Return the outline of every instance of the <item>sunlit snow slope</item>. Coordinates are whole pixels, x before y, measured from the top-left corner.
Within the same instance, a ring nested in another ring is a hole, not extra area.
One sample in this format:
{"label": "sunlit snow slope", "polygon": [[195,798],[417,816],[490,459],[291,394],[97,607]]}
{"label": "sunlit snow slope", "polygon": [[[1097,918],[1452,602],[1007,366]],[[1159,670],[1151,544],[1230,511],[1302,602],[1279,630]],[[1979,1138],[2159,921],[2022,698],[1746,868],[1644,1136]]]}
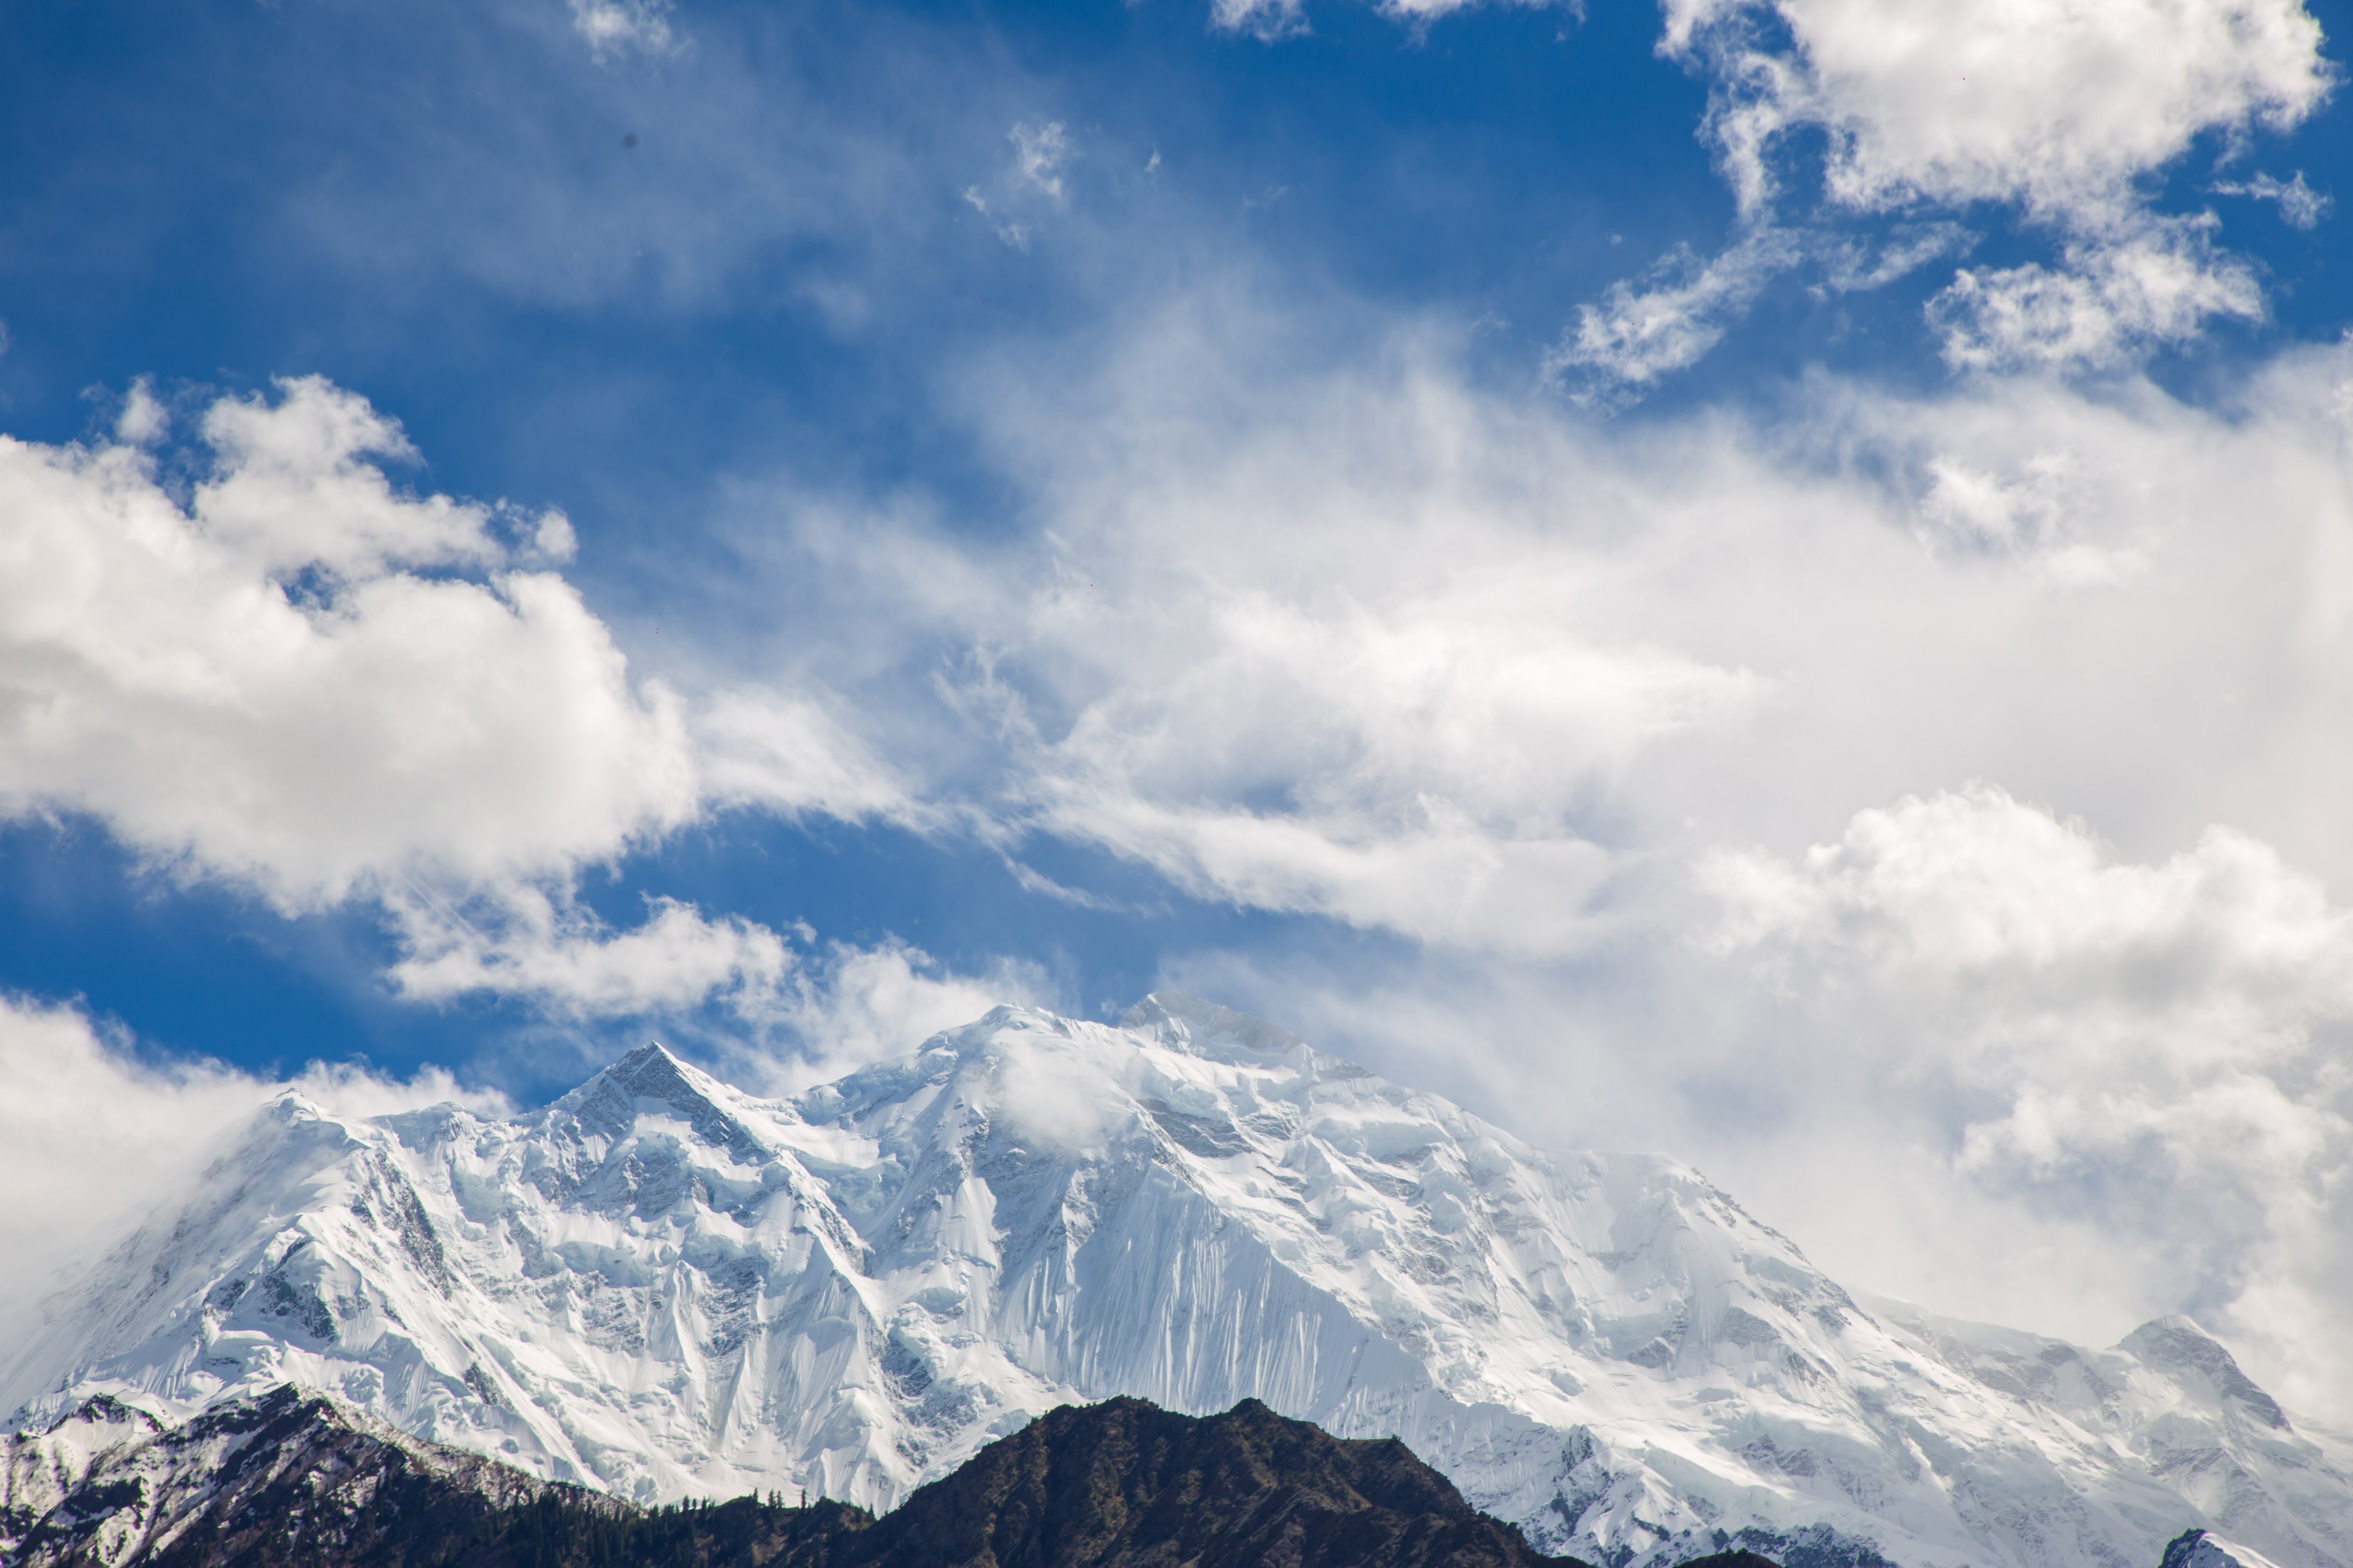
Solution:
{"label": "sunlit snow slope", "polygon": [[169,1419],[283,1380],[331,1393],[415,1433],[641,1499],[802,1489],[882,1507],[1052,1405],[1126,1394],[1202,1413],[1252,1396],[1345,1436],[1395,1434],[1542,1547],[1620,1563],[1670,1563],[1736,1539],[1799,1564],[2101,1564],[2148,1568],[2184,1529],[2206,1527],[2285,1568],[2353,1564],[2353,1485],[2194,1324],[2166,1319],[2105,1352],[1854,1300],[1693,1171],[1660,1157],[1537,1152],[1437,1098],[1395,1087],[1255,1020],[1169,993],[1111,1027],[1009,1008],[793,1101],[752,1100],[649,1046],[541,1112],[496,1122],[454,1108],[350,1121],[284,1096],[185,1205],[127,1242],[16,1363],[0,1400],[24,1427],[109,1393]]}

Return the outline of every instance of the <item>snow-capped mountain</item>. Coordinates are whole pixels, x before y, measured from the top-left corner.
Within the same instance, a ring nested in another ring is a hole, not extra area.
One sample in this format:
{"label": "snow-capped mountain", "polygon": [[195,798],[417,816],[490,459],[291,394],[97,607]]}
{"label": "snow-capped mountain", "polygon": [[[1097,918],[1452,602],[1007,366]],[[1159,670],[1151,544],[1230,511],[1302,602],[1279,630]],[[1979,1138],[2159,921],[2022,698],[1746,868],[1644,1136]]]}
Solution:
{"label": "snow-capped mountain", "polygon": [[[448,1561],[447,1547],[465,1545],[472,1523],[495,1509],[518,1507],[548,1489],[544,1483],[479,1456],[425,1443],[341,1404],[282,1384],[254,1398],[220,1400],[192,1419],[167,1426],[152,1415],[103,1394],[85,1401],[52,1424],[18,1432],[0,1442],[0,1563],[14,1568],[73,1568],[163,1562],[402,1561],[402,1556],[367,1551],[389,1517],[406,1526],[409,1562]],[[253,1552],[258,1538],[280,1550]]]}
{"label": "snow-capped mountain", "polygon": [[2282,1568],[2353,1565],[2353,1480],[2186,1319],[2149,1323],[2105,1352],[1853,1298],[1690,1169],[1661,1157],[1538,1152],[1438,1098],[1393,1086],[1252,1018],[1164,993],[1113,1027],[1010,1008],[789,1101],[746,1097],[649,1046],[542,1111],[500,1122],[452,1107],[371,1120],[333,1119],[293,1095],[276,1100],[187,1204],[128,1241],[0,1386],[16,1427],[45,1424],[102,1393],[172,1420],[284,1381],[328,1393],[408,1432],[640,1500],[800,1489],[883,1508],[1053,1405],[1126,1394],[1200,1414],[1251,1397],[1344,1436],[1395,1435],[1545,1550],[1649,1566],[1746,1543],[1798,1564],[2153,1565],[2183,1531],[2204,1528]]}

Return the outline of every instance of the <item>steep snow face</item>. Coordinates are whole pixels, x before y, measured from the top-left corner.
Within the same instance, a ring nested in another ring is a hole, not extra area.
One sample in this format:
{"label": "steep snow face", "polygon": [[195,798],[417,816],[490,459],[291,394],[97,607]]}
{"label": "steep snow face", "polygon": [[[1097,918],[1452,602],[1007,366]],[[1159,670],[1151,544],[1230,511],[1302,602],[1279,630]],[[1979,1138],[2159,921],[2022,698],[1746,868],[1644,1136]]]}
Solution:
{"label": "steep snow face", "polygon": [[1814,1563],[2150,1567],[2184,1530],[2211,1529],[2282,1568],[2353,1564],[2353,1483],[2186,1320],[2154,1322],[2107,1352],[1854,1300],[1697,1174],[1664,1158],[1537,1152],[1437,1098],[1395,1087],[1251,1018],[1166,994],[1111,1027],[1006,1008],[893,1061],[785,1102],[747,1098],[649,1046],[537,1114],[497,1123],[452,1109],[351,1121],[281,1099],[181,1212],[131,1240],[0,1389],[26,1427],[108,1393],[171,1419],[284,1380],[332,1394],[413,1433],[642,1500],[801,1488],[882,1508],[1054,1404],[1127,1394],[1199,1414],[1252,1396],[1345,1436],[1396,1435],[1543,1548],[1625,1564],[1667,1564],[1735,1541]]}

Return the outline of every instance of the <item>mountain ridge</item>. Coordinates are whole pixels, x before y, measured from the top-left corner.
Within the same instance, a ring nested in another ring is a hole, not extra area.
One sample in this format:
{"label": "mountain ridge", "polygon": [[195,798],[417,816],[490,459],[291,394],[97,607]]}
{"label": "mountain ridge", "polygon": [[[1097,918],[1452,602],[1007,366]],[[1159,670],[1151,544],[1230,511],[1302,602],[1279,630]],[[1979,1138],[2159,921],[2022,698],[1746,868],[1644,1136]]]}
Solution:
{"label": "mountain ridge", "polygon": [[1620,1568],[1652,1568],[1744,1544],[1816,1568],[2146,1566],[2184,1529],[2216,1529],[2284,1568],[2348,1568],[2353,1481],[2191,1323],[2160,1320],[2107,1352],[1856,1299],[1694,1171],[1660,1156],[1548,1152],[1241,1014],[1163,992],[1113,1027],[1012,1007],[786,1100],[745,1096],[655,1046],[632,1052],[549,1107],[501,1122],[448,1106],[364,1121],[281,1098],[183,1208],[126,1242],[79,1307],[22,1356],[1,1393],[20,1427],[104,1393],[174,1420],[278,1378],[328,1391],[413,1434],[637,1500],[800,1486],[882,1508],[1052,1406],[1130,1394],[1197,1414],[1252,1398],[1345,1436],[1396,1436],[1538,1546]]}
{"label": "mountain ridge", "polygon": [[[283,1384],[255,1399],[219,1405],[170,1431],[99,1396],[46,1433],[10,1440],[0,1563],[7,1568],[320,1568],[465,1563],[468,1568],[682,1563],[700,1568],[1593,1568],[1578,1560],[1535,1553],[1516,1529],[1473,1510],[1452,1487],[1394,1439],[1343,1441],[1249,1400],[1215,1417],[1186,1417],[1129,1397],[1054,1411],[984,1449],[881,1519],[829,1499],[786,1508],[776,1497],[649,1512],[583,1489],[538,1482],[474,1456],[417,1443],[321,1396]],[[66,1426],[130,1429],[83,1454],[54,1495],[31,1483],[75,1440]]]}

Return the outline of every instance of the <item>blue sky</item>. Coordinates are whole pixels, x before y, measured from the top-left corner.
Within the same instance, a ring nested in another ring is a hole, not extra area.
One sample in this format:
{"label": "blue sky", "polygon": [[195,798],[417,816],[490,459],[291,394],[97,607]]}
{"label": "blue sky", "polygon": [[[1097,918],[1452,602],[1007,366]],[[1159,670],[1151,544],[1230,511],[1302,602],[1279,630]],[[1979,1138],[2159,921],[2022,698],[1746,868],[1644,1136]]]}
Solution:
{"label": "blue sky", "polygon": [[2353,283],[2339,202],[2353,182],[2341,3],[1707,0],[1587,5],[1180,3],[849,7],[605,0],[139,6],[79,0],[0,13],[0,1068],[30,1148],[100,1092],[172,1130],[24,1252],[102,1231],[280,1079],[381,1102],[460,1090],[534,1104],[652,1033],[752,1085],[799,1083],[1010,999],[1100,1017],[1172,983],[1263,1014],[1546,1142],[1654,1145],[1695,1161],[1856,1285],[2105,1342],[2155,1312],[2193,1310],[2298,1400],[2341,1405],[2353,1112],[2340,1051],[2353,1011],[2345,703],[2353,697]]}

